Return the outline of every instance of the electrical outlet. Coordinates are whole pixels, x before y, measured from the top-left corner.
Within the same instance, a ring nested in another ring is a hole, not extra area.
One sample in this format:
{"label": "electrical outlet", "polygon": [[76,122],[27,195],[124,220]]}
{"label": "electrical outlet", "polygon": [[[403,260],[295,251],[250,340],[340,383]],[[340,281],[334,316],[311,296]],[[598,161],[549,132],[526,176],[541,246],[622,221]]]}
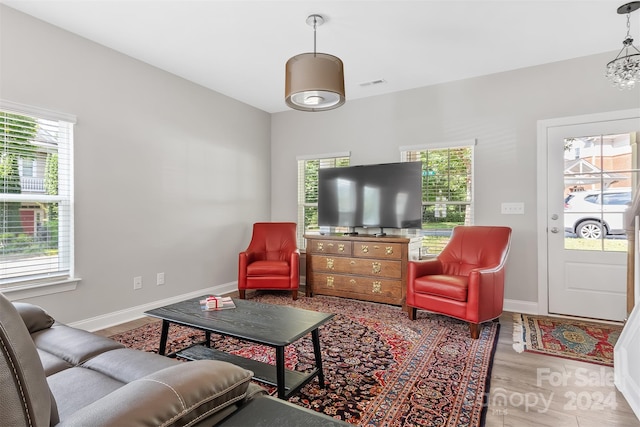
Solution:
{"label": "electrical outlet", "polygon": [[164,272],[160,272],[162,273],[157,273],[157,285],[164,285],[165,283],[165,276]]}
{"label": "electrical outlet", "polygon": [[134,279],[133,289],[136,290],[141,289],[142,287],[142,276],[135,276]]}
{"label": "electrical outlet", "polygon": [[501,213],[504,214],[524,214],[524,203],[520,202],[503,202],[501,205]]}

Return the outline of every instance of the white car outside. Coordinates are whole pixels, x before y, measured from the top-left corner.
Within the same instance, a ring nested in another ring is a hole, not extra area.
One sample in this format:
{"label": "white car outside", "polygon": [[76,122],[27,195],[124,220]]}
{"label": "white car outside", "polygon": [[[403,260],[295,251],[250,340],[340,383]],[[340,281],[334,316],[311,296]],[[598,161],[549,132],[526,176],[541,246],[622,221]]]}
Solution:
{"label": "white car outside", "polygon": [[605,190],[589,190],[570,193],[565,199],[564,222],[565,231],[587,239],[597,239],[612,235],[625,235],[624,217],[625,213],[631,202],[631,188],[614,188]]}

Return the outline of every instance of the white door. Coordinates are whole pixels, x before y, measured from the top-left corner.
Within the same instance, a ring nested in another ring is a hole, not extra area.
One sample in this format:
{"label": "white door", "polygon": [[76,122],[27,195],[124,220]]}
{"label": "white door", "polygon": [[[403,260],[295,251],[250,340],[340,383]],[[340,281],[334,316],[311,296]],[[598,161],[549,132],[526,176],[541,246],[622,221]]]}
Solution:
{"label": "white door", "polygon": [[551,127],[547,129],[548,183],[547,199],[548,289],[548,313],[611,320],[623,320],[626,316],[626,266],[627,248],[625,212],[635,194],[638,181],[637,133],[640,129],[640,118]]}

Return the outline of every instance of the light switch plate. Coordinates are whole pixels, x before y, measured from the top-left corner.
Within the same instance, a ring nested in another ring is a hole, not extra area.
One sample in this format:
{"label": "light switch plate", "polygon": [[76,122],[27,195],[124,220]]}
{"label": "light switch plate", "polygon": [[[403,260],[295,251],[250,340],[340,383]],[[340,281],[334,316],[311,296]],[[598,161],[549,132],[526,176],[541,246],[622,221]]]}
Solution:
{"label": "light switch plate", "polygon": [[524,203],[522,202],[503,202],[501,205],[501,213],[504,214],[524,214]]}

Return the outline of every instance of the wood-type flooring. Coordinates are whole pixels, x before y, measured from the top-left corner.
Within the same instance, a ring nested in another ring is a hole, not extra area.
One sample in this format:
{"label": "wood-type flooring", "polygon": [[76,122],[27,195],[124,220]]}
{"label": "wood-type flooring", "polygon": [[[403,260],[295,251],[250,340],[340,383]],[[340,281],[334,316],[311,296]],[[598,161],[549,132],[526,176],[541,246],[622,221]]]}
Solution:
{"label": "wood-type flooring", "polygon": [[[488,403],[485,427],[543,427],[594,427],[609,426],[640,427],[640,423],[622,395],[613,384],[613,368],[582,362],[528,352],[518,353],[513,350],[513,313],[504,313],[500,319],[501,329],[493,364],[489,392],[487,398]],[[109,336],[158,320],[150,318],[143,318],[96,332],[102,335]]]}

